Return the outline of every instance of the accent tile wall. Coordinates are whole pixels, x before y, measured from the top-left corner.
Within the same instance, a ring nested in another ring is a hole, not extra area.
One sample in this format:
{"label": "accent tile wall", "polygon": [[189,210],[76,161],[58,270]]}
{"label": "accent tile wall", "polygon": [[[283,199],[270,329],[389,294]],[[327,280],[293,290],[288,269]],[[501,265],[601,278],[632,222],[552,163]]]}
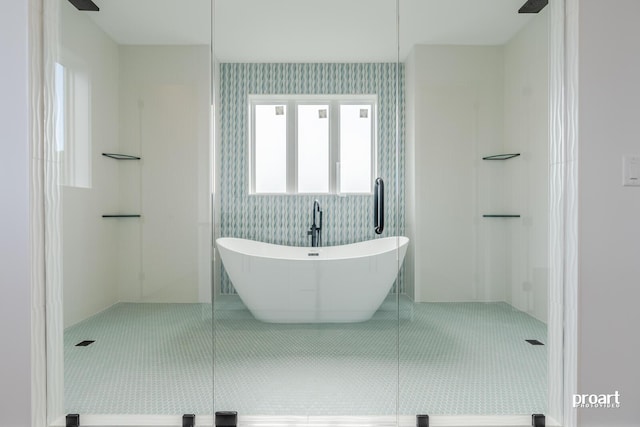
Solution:
{"label": "accent tile wall", "polygon": [[[316,196],[274,196],[248,195],[247,168],[248,94],[378,94],[378,175],[385,180],[385,231],[381,237],[404,234],[404,65],[394,63],[222,63],[220,67],[220,216],[220,236],[225,237],[236,237],[292,246],[309,246],[307,231],[311,223],[311,211],[313,200],[318,198],[323,210],[323,245],[328,246],[352,243],[376,238],[373,225],[373,196],[363,195],[341,197],[336,195]],[[221,274],[221,294],[235,293],[223,267]],[[400,141],[396,148],[397,122],[397,107],[400,112]]]}

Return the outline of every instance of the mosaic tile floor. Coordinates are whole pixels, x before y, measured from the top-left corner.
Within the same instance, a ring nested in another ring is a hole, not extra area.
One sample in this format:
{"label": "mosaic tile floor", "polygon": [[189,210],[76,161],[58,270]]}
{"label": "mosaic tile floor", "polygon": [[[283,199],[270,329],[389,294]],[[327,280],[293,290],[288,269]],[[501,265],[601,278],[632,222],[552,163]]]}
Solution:
{"label": "mosaic tile floor", "polygon": [[[525,339],[546,340],[546,328],[543,323],[503,303],[438,303],[414,304],[402,299],[399,323],[394,299],[389,299],[369,322],[353,324],[319,324],[275,325],[256,321],[236,297],[222,297],[216,302],[215,343],[215,364],[213,360],[211,304],[147,304],[121,303],[65,330],[65,404],[67,413],[96,414],[211,414],[215,410],[235,410],[245,415],[394,415],[397,407],[402,415],[425,413],[436,415],[487,414],[498,415],[544,413],[546,408],[546,346],[531,346]],[[82,340],[96,340],[87,347],[75,347]]]}

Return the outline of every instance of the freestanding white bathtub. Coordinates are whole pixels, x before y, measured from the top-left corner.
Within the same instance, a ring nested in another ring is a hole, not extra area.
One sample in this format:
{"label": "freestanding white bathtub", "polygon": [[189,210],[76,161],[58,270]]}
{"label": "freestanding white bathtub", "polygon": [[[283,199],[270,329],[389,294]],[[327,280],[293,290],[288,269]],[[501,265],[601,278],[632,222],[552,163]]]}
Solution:
{"label": "freestanding white bathtub", "polygon": [[259,320],[271,323],[332,323],[359,322],[369,320],[382,303],[392,287],[407,250],[409,239],[401,236],[376,239],[347,245],[328,247],[289,247],[236,238],[218,238],[216,242],[224,266],[238,294],[251,313]]}

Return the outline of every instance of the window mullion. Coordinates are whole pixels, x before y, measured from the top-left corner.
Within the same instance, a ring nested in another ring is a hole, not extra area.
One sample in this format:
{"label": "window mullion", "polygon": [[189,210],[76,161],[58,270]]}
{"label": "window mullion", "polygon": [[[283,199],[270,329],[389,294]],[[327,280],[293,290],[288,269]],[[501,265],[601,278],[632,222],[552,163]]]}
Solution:
{"label": "window mullion", "polygon": [[329,172],[330,180],[330,192],[334,194],[340,194],[339,172],[340,150],[340,134],[339,130],[340,123],[339,119],[340,107],[339,101],[333,100],[330,103],[330,174]]}
{"label": "window mullion", "polygon": [[255,128],[255,102],[250,101],[249,106],[249,114],[248,121],[250,124],[249,147],[248,159],[248,165],[251,165],[247,168],[248,176],[248,180],[250,187],[250,194],[255,194],[256,190],[255,169],[256,165],[255,148],[256,150],[255,141],[256,137]]}
{"label": "window mullion", "polygon": [[373,192],[373,184],[379,173],[380,172],[377,168],[378,163],[377,159],[378,153],[377,142],[378,138],[377,131],[377,110],[376,112],[377,103],[370,103],[371,119],[371,174],[372,176],[370,181],[371,183],[370,191]]}
{"label": "window mullion", "polygon": [[298,174],[297,143],[297,107],[295,101],[289,101],[286,108],[290,111],[287,115],[287,194],[297,194],[298,192],[297,178]]}

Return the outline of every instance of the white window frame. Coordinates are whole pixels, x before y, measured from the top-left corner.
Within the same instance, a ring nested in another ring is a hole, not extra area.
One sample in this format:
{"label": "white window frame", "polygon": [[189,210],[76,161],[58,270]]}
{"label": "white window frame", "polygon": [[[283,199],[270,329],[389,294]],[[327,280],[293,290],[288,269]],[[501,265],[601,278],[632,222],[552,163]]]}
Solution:
{"label": "white window frame", "polygon": [[[378,143],[377,126],[378,98],[376,94],[356,95],[259,95],[249,94],[248,99],[248,141],[247,176],[249,185],[248,194],[257,196],[288,195],[334,195],[345,196],[373,194],[373,183],[377,174],[377,149]],[[286,105],[287,113],[287,179],[286,192],[280,193],[256,193],[255,170],[255,109],[256,105]],[[324,193],[304,193],[298,192],[297,113],[297,105],[329,105],[329,160],[328,165],[329,191]],[[371,145],[371,175],[369,191],[361,193],[340,193],[340,105],[370,105],[372,114],[371,127],[372,140]]]}

